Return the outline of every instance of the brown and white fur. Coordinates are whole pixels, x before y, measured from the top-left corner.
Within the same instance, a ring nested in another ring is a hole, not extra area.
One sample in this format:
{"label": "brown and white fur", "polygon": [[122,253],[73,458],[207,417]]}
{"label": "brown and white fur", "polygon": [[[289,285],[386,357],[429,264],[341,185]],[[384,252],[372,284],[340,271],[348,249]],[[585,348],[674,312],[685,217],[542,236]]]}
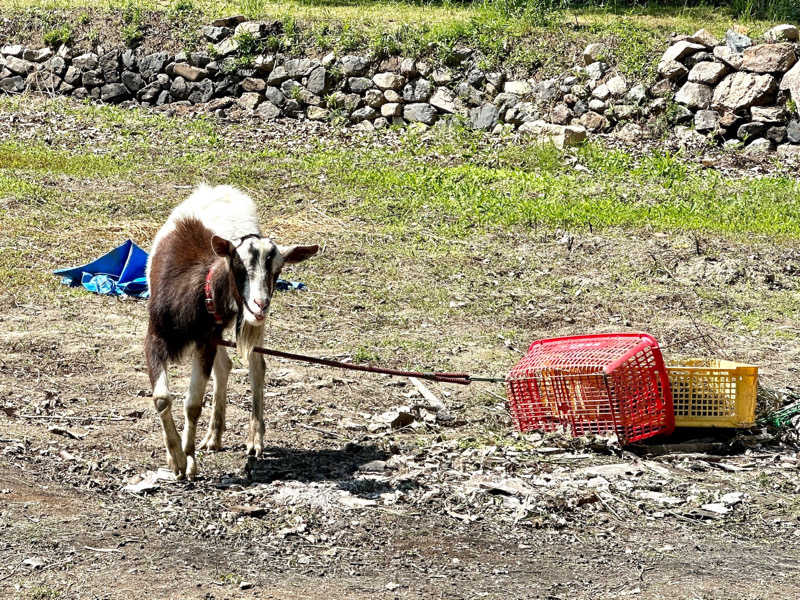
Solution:
{"label": "brown and white fur", "polygon": [[[262,453],[264,430],[263,410],[264,358],[251,350],[262,341],[265,321],[276,281],[284,264],[306,260],[318,251],[318,246],[279,246],[261,235],[255,204],[248,196],[229,186],[199,186],[189,198],[175,208],[156,236],[148,260],[147,275],[150,292],[148,330],[145,342],[145,351],[156,410],[160,416],[169,465],[178,478],[196,476],[195,433],[207,382],[213,371],[213,411],[208,431],[198,447],[218,451],[225,426],[226,386],[232,363],[225,349],[215,344],[226,328],[234,327],[239,351],[248,362],[253,398],[247,445],[248,453],[258,456]],[[172,418],[167,366],[185,355],[190,355],[192,362],[191,380],[184,405],[185,419],[182,442]],[[211,269],[210,285],[221,325],[206,309],[205,283]]]}

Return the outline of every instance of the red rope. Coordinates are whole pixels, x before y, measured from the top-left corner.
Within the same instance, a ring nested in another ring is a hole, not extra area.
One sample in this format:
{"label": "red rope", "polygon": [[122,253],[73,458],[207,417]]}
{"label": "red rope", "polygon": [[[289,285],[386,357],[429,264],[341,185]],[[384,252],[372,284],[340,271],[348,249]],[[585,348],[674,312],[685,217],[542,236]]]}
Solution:
{"label": "red rope", "polygon": [[[357,371],[379,373],[396,376],[411,377],[446,383],[451,383],[463,385],[468,385],[472,382],[470,376],[465,373],[419,372],[397,370],[367,365],[361,365],[348,363],[273,350],[256,346],[253,351],[267,355],[345,369]],[[236,343],[224,340],[218,340],[216,344],[236,349]]]}

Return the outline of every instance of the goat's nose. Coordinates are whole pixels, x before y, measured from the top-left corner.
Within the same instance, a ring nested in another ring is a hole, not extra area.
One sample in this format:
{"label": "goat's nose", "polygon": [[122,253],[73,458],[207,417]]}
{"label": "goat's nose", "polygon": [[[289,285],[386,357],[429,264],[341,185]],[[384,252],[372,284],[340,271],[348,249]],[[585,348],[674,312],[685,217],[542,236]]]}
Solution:
{"label": "goat's nose", "polygon": [[269,302],[265,299],[260,300],[254,299],[254,303],[263,311],[267,308]]}

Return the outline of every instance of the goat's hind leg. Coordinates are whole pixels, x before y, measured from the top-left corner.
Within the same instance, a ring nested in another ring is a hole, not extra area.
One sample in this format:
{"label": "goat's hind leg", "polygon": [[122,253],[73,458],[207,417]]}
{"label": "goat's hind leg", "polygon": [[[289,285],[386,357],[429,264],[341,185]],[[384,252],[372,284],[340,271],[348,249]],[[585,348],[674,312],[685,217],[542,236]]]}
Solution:
{"label": "goat's hind leg", "polygon": [[205,390],[214,360],[215,346],[197,348],[193,357],[190,384],[184,405],[185,420],[183,434],[183,451],[186,457],[186,476],[192,480],[196,474],[195,449],[196,426],[201,413]]}
{"label": "goat's hind leg", "polygon": [[185,476],[186,470],[186,458],[181,446],[180,439],[172,415],[171,408],[172,402],[169,389],[167,370],[167,358],[162,341],[151,334],[147,337],[145,351],[153,393],[152,397],[155,409],[161,420],[164,444],[166,449],[168,464],[170,468],[179,479]]}
{"label": "goat's hind leg", "polygon": [[197,447],[211,451],[218,451],[222,449],[222,436],[225,429],[226,405],[226,396],[228,379],[232,364],[226,350],[218,345],[213,366],[213,410],[207,434]]}

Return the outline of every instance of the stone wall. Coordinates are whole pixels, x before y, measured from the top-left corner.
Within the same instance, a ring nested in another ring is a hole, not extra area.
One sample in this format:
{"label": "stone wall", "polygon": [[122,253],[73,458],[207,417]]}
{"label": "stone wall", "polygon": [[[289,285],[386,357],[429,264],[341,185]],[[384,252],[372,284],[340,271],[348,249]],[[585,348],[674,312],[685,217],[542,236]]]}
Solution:
{"label": "stone wall", "polygon": [[398,57],[380,60],[357,55],[299,58],[273,53],[251,53],[281,31],[279,22],[246,21],[243,17],[230,17],[201,28],[209,47],[207,52],[142,54],[133,50],[104,49],[76,55],[68,47],[32,49],[13,44],[0,48],[0,90],[9,93],[37,90],[114,103],[192,107],[222,116],[244,113],[267,121],[282,117],[318,120],[338,120],[367,131],[395,124],[424,129],[441,120],[460,118],[476,129],[497,133],[515,130],[566,145],[582,142],[589,132],[613,132],[625,139],[635,141],[658,123],[671,122],[684,139],[744,140],[750,150],[765,150],[782,143],[782,147],[800,142],[800,125],[787,111],[787,99],[800,100],[800,76],[796,27],[781,26],[767,32],[771,43],[755,45],[743,36],[730,31],[723,46],[704,31],[674,40],[659,64],[661,79],[649,88],[629,80],[603,62],[609,51],[603,44],[590,44],[583,53],[583,63],[552,79],[512,79],[503,71],[486,72],[480,68],[482,56],[468,48],[456,49],[457,65],[439,68],[427,61]]}
{"label": "stone wall", "polygon": [[726,145],[744,146],[745,152],[753,154],[768,152],[777,148],[782,156],[800,156],[800,123],[797,112],[800,101],[800,47],[797,28],[791,25],[780,25],[765,32],[763,43],[756,44],[752,39],[731,29],[727,33],[723,44],[703,29],[693,35],[676,38],[658,63],[658,72],[663,79],[653,86],[654,92],[674,92],[674,100],[678,107],[673,118],[677,122],[693,126],[693,130],[678,131],[685,139],[698,138],[716,140]]}

